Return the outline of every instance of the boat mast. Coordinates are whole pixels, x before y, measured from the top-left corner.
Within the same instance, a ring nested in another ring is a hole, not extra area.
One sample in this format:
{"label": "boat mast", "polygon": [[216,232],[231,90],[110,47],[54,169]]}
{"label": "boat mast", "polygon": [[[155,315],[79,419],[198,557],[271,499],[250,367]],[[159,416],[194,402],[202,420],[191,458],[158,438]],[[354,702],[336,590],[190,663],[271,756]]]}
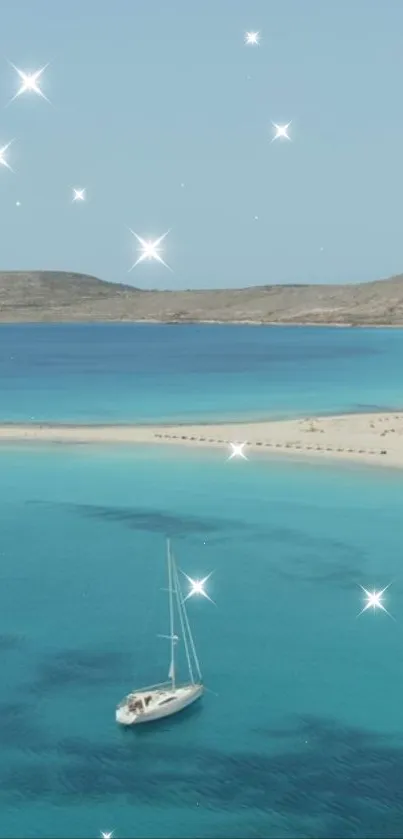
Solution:
{"label": "boat mast", "polygon": [[193,681],[193,675],[188,648],[188,641],[193,656],[193,660],[196,668],[197,675],[199,680],[202,681],[202,676],[199,662],[189,621],[185,604],[180,584],[178,572],[175,565],[174,572],[176,576],[176,588],[178,603],[178,609],[180,616],[181,624],[182,628],[184,623],[184,631],[182,630],[184,635],[186,652],[192,683]]}
{"label": "boat mast", "polygon": [[175,591],[176,597],[181,630],[183,640],[190,679],[192,684],[194,684],[194,677],[191,659],[189,652],[187,633],[184,621],[181,591],[179,581],[178,572],[174,558],[172,558],[173,574],[175,582]]}
{"label": "boat mast", "polygon": [[169,677],[173,691],[175,688],[175,647],[174,624],[173,599],[173,594],[172,563],[170,545],[170,539],[167,539],[167,553],[168,575],[169,601],[170,623],[171,660],[169,672]]}

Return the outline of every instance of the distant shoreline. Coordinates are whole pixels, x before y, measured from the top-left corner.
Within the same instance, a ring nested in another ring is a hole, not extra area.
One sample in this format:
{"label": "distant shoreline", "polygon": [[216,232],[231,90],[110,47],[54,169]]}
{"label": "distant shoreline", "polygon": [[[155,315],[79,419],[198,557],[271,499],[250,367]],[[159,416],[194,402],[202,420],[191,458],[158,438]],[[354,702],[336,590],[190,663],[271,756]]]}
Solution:
{"label": "distant shoreline", "polygon": [[112,319],[104,320],[96,319],[84,320],[80,319],[70,320],[2,320],[0,311],[0,326],[31,326],[46,325],[50,326],[71,325],[127,325],[194,325],[246,326],[298,328],[305,327],[347,329],[403,329],[403,324],[379,323],[349,323],[327,322],[292,322],[245,320],[187,320],[183,319],[175,320],[161,320],[149,318],[143,319]]}
{"label": "distant shoreline", "polygon": [[227,458],[231,453],[231,443],[244,444],[244,455],[253,457],[260,452],[291,456],[297,460],[316,459],[371,464],[378,466],[403,468],[403,411],[375,412],[332,416],[314,416],[302,419],[271,420],[260,422],[221,422],[132,425],[34,423],[0,423],[0,443],[16,443],[123,444],[128,445],[146,444],[190,446],[201,449],[205,447],[220,449]]}

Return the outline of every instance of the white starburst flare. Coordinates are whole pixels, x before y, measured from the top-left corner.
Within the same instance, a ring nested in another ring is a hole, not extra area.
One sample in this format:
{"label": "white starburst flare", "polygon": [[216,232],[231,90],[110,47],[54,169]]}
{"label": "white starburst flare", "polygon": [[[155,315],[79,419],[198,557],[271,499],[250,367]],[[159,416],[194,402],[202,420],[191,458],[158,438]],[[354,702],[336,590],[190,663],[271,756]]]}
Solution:
{"label": "white starburst flare", "polygon": [[366,603],[361,611],[358,616],[362,615],[366,611],[371,608],[374,612],[378,609],[383,611],[390,617],[394,619],[392,615],[388,611],[382,602],[383,596],[389,587],[390,584],[383,589],[377,591],[375,590],[371,592],[369,591],[361,585],[360,586],[366,597]]}
{"label": "white starburst flare", "polygon": [[12,98],[8,104],[12,102],[23,94],[29,92],[34,93],[44,99],[50,104],[50,101],[43,92],[39,85],[39,81],[42,75],[49,65],[48,63],[38,70],[32,73],[28,73],[21,70],[10,62],[11,65],[18,75],[21,81],[20,87]]}
{"label": "white starburst flare", "polygon": [[244,442],[240,444],[236,443],[230,443],[230,448],[231,446],[232,451],[228,458],[229,461],[235,457],[239,457],[245,459],[247,459],[246,455],[244,454],[243,450],[246,445],[246,442]]}
{"label": "white starburst flare", "polygon": [[85,201],[86,199],[86,189],[84,188],[73,188],[73,202],[80,201]]}
{"label": "white starburst flare", "polygon": [[185,601],[192,597],[196,595],[203,596],[215,605],[214,602],[207,593],[204,588],[204,587],[208,580],[211,576],[213,572],[210,572],[205,578],[201,579],[193,579],[184,572],[181,573],[185,576],[191,587],[189,592],[184,599]]}
{"label": "white starburst flare", "polygon": [[146,240],[141,237],[134,231],[129,228],[131,233],[136,238],[140,245],[140,255],[136,261],[129,270],[130,273],[138,264],[144,261],[157,261],[169,270],[172,271],[170,267],[163,259],[161,255],[161,244],[170,231],[168,230],[156,240]]}
{"label": "white starburst flare", "polygon": [[291,120],[288,124],[284,124],[280,125],[275,123],[271,123],[275,129],[275,134],[271,141],[272,142],[277,139],[286,139],[292,141],[288,133],[288,130],[290,126],[292,121]]}
{"label": "white starburst flare", "polygon": [[10,141],[10,142],[0,148],[0,165],[3,166],[11,171],[13,171],[6,158],[6,153],[13,141]]}
{"label": "white starburst flare", "polygon": [[260,39],[260,34],[259,30],[254,32],[246,32],[244,38],[245,44],[248,45],[259,45]]}
{"label": "white starburst flare", "polygon": [[113,835],[114,831],[106,832],[101,831],[101,839],[113,839]]}

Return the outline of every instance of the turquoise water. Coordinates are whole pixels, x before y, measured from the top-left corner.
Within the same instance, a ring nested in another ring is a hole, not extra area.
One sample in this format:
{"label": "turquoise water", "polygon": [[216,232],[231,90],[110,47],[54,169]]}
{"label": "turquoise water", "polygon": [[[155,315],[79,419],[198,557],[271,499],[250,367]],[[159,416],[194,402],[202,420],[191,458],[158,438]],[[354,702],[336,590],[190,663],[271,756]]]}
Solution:
{"label": "turquoise water", "polygon": [[[0,837],[94,837],[113,829],[115,838],[282,837],[401,837],[403,820],[402,616],[401,518],[403,474],[393,470],[299,462],[252,455],[248,461],[226,460],[220,452],[169,447],[4,446],[0,447],[0,657],[3,677],[0,683]],[[169,661],[165,641],[156,636],[167,631],[165,535],[172,538],[179,566],[192,577],[212,574],[207,588],[216,605],[199,598],[187,602],[208,691],[199,707],[152,727],[123,731],[114,722],[115,703],[132,687],[165,678]],[[365,355],[367,392],[379,406],[386,397],[398,405],[398,373],[394,387],[371,376],[371,365],[392,366],[392,345],[400,332],[373,332],[364,339],[376,347]],[[358,614],[364,604],[360,585],[378,589],[389,585],[384,602],[393,617],[381,612]],[[46,372],[34,374],[36,406],[44,393],[44,412],[57,411]],[[61,363],[58,386],[69,394],[72,414],[82,399]],[[167,388],[159,393],[161,416],[175,411],[175,390],[169,401]],[[90,392],[93,413],[102,393],[100,384]],[[327,380],[323,409],[329,409],[332,382]],[[32,331],[20,328],[21,344],[32,340]],[[21,369],[20,386],[11,391],[22,410]],[[362,342],[367,333],[356,330],[348,340]],[[318,331],[325,355],[329,331]],[[248,409],[262,410],[258,392]],[[354,391],[352,374],[345,408]]]}
{"label": "turquoise water", "polygon": [[300,415],[315,412],[328,412],[403,407],[401,372],[403,361],[403,330],[391,329],[284,328],[280,327],[110,324],[106,325],[0,325],[0,421],[24,421],[28,419],[81,422],[182,421]]}

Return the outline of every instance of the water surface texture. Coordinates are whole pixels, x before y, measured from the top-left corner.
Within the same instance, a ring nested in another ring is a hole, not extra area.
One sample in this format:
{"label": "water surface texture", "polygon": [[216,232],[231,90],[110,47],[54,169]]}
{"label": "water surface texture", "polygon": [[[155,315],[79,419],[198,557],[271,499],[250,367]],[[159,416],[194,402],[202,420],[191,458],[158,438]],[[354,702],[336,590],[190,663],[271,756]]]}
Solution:
{"label": "water surface texture", "polygon": [[[4,445],[0,446],[0,813],[0,837],[90,838],[112,829],[116,839],[226,838],[303,839],[401,837],[403,820],[403,671],[402,472],[378,468],[303,462],[252,454],[249,460],[227,460],[225,452],[149,446]],[[399,331],[164,327],[39,327],[1,327],[1,417],[27,421],[32,416],[59,420],[200,419],[205,396],[206,416],[257,415],[398,406],[403,335]],[[157,636],[168,631],[165,554],[165,536],[171,536],[179,567],[193,578],[212,573],[207,589],[215,604],[193,597],[187,604],[208,691],[199,706],[154,726],[122,731],[114,722],[115,705],[129,689],[166,678],[169,662],[167,642]],[[390,612],[360,612],[365,602],[360,588],[385,589],[385,605]]]}
{"label": "water surface texture", "polygon": [[403,330],[201,325],[135,325],[131,324],[55,325],[1,325],[0,330],[0,420],[18,421],[35,420],[105,423],[247,419],[325,412],[355,411],[402,407]]}

